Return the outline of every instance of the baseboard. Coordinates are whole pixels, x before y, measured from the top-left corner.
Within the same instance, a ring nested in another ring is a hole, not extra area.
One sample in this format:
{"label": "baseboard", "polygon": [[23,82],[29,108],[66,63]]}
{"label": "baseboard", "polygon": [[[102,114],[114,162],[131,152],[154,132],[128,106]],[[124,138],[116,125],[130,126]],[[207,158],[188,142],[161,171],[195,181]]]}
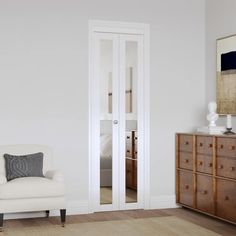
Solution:
{"label": "baseboard", "polygon": [[[175,197],[174,195],[172,196],[165,196],[151,197],[150,200],[150,209],[160,209],[171,208],[175,208],[179,207],[175,202]],[[66,206],[67,211],[67,215],[71,215],[88,214],[89,212],[89,205],[88,201],[84,201],[70,200],[72,201],[67,201],[67,208]],[[45,212],[25,212],[23,213],[12,213],[6,214],[4,215],[4,219],[13,219],[30,218],[45,217]],[[50,216],[59,216],[60,214],[59,210],[52,210],[54,211],[50,211]]]}
{"label": "baseboard", "polygon": [[[67,213],[65,214],[70,215],[75,215],[84,214],[88,214],[89,212],[88,202],[86,201],[78,201],[72,200],[74,201],[67,201],[67,208],[66,206]],[[4,219],[16,219],[31,218],[35,218],[44,217],[46,216],[45,212],[41,211],[43,212],[30,212],[14,213],[10,213],[4,214]],[[53,210],[51,211],[50,212],[50,216],[58,216],[60,215],[60,211],[58,210]]]}
{"label": "baseboard", "polygon": [[171,196],[166,195],[168,196],[163,196],[151,197],[150,200],[150,209],[161,209],[172,208],[176,208],[180,207],[176,204],[176,199],[175,195],[169,195]]}
{"label": "baseboard", "polygon": [[67,203],[67,214],[70,215],[84,214],[88,214],[89,212],[89,205],[88,201],[70,201],[68,202]]}

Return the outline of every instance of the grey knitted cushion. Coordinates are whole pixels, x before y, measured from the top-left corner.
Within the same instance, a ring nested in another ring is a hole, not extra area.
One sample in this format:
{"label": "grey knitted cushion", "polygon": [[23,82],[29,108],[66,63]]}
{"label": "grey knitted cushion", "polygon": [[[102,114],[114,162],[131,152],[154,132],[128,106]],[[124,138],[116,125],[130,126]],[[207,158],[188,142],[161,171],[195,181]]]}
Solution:
{"label": "grey knitted cushion", "polygon": [[43,174],[43,153],[40,152],[38,153],[18,156],[9,154],[4,154],[6,171],[6,177],[8,181],[12,180],[16,178],[25,177],[35,176],[36,177],[44,177]]}

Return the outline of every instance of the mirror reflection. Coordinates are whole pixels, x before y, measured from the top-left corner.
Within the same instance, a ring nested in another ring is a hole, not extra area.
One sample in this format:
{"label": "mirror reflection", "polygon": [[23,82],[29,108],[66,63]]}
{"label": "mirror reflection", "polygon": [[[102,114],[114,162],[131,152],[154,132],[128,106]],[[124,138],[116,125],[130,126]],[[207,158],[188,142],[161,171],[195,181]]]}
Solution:
{"label": "mirror reflection", "polygon": [[[112,106],[114,98],[112,89],[113,77],[113,55],[112,40],[101,40],[100,43],[100,204],[112,204],[112,172],[113,174],[112,165],[112,149],[113,151],[112,142],[113,138],[112,129],[112,115],[113,111]],[[125,48],[125,92],[122,94],[125,94],[125,110],[126,114],[125,131],[126,132],[124,145],[125,156],[120,156],[121,161],[125,159],[125,199],[126,203],[130,203],[137,202],[137,194],[138,148],[137,112],[137,67],[138,63],[137,50],[138,46],[136,42],[127,41]]]}
{"label": "mirror reflection", "polygon": [[[126,109],[126,113],[132,113],[133,111],[133,82],[132,84],[133,78],[133,67],[130,67],[126,68],[126,89],[125,93]],[[112,72],[108,73],[108,113],[112,113],[112,82],[111,78],[112,76]]]}
{"label": "mirror reflection", "polygon": [[[110,119],[105,120],[101,118],[100,123],[100,204],[112,204],[112,120]],[[112,47],[114,43],[110,40],[101,40],[100,43],[100,112],[102,117],[107,109],[106,108],[106,104],[111,103],[112,105],[112,96],[108,101],[107,91],[112,92],[112,82],[113,52]]]}
{"label": "mirror reflection", "polygon": [[138,47],[137,42],[127,41],[126,44],[125,51],[126,77],[125,82],[126,80],[126,89],[125,87],[126,101],[125,107],[126,113],[126,137],[125,144],[126,142],[125,150],[126,156],[125,154],[126,174],[126,203],[137,202],[137,185],[138,149],[138,142],[137,119],[136,115],[132,116],[128,120],[128,113],[134,112],[132,113],[137,114],[137,98],[136,94],[137,88],[137,80],[138,50],[137,52]]}

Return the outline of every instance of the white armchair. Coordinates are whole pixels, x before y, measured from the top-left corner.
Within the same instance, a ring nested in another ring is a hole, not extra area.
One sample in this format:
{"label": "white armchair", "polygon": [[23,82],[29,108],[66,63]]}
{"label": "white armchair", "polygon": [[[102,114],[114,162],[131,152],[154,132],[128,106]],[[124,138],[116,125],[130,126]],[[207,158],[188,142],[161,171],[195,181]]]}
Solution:
{"label": "white armchair", "polygon": [[[49,211],[52,210],[60,209],[61,221],[63,227],[65,223],[66,214],[65,205],[65,194],[64,179],[62,174],[58,171],[52,169],[52,152],[50,148],[46,146],[38,145],[8,145],[6,146],[0,146],[0,231],[3,227],[3,223],[4,213],[9,213],[33,211],[45,211],[48,218],[49,214]],[[5,161],[3,157],[4,153],[15,155],[22,155],[36,153],[41,152],[44,154],[43,159],[43,173],[46,178],[38,177],[29,177],[17,178],[7,182],[6,176],[5,165]]]}

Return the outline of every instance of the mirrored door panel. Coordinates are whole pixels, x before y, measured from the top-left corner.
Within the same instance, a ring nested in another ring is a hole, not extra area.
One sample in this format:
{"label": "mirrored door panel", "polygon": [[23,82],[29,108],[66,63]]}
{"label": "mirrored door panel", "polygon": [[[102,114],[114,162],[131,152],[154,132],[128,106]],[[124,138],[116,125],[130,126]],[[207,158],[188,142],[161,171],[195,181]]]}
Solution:
{"label": "mirrored door panel", "polygon": [[112,185],[113,179],[112,175],[113,171],[112,169],[113,161],[113,156],[112,154],[113,150],[112,145],[113,141],[112,122],[112,108],[113,94],[112,90],[113,74],[113,41],[108,39],[99,39],[99,63],[100,61],[99,70],[100,106],[100,204],[112,204]]}
{"label": "mirrored door panel", "polygon": [[137,202],[137,190],[138,192],[137,183],[138,155],[137,151],[138,139],[138,135],[137,104],[137,91],[138,75],[137,77],[138,71],[137,69],[138,65],[138,43],[135,41],[125,41],[125,48],[124,46],[125,52],[124,54],[125,58],[124,62],[125,68],[125,100],[125,120],[126,118],[125,125],[125,199],[126,203],[133,203]]}
{"label": "mirrored door panel", "polygon": [[139,136],[140,125],[138,110],[139,105],[138,102],[139,98],[138,93],[140,73],[140,39],[138,35],[124,35],[104,33],[96,35],[96,43],[97,47],[96,54],[96,65],[97,91],[99,98],[96,102],[98,107],[99,121],[99,135],[97,131],[96,137],[99,137],[99,156],[97,155],[97,161],[99,166],[97,174],[98,182],[96,190],[98,196],[96,201],[97,209],[102,210],[134,209],[138,207],[140,197],[138,188],[140,179],[138,170],[140,165],[139,161],[142,155],[138,152],[140,143]]}

